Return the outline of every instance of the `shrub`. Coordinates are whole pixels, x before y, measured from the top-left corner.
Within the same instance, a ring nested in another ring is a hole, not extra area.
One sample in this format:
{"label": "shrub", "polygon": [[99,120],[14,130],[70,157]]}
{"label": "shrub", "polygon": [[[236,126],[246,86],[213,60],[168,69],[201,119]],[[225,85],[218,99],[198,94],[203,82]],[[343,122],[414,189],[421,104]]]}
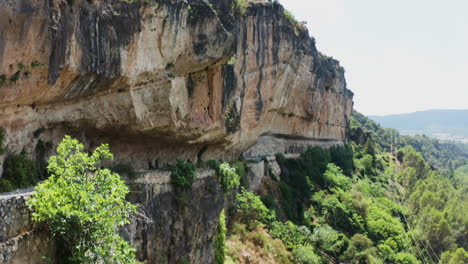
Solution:
{"label": "shrub", "polygon": [[177,164],[171,168],[171,176],[170,174],[172,186],[173,185],[176,189],[183,191],[191,189],[192,186],[196,179],[197,174],[196,173],[196,168],[192,162],[179,159],[177,159]]}
{"label": "shrub", "polygon": [[291,12],[285,9],[284,10],[284,15],[287,20],[294,26],[298,25],[298,22],[294,16]]}
{"label": "shrub", "polygon": [[22,188],[26,188],[35,185],[38,181],[39,176],[38,169],[35,163],[30,160],[26,153],[22,152],[23,153],[9,155],[6,159],[4,165],[4,169],[2,179],[8,180],[12,185],[15,189]]}
{"label": "shrub", "polygon": [[0,178],[0,193],[6,192],[10,192],[14,190],[15,190],[15,188],[13,184],[8,180],[6,179]]}
{"label": "shrub", "polygon": [[227,231],[225,221],[225,216],[224,209],[223,209],[220,214],[219,219],[216,236],[215,239],[215,263],[218,264],[225,264],[226,247],[225,243],[226,239],[226,233]]}
{"label": "shrub", "polygon": [[293,250],[300,246],[305,245],[309,241],[311,234],[310,230],[303,226],[298,226],[291,222],[292,221],[288,221],[283,223],[281,222],[273,222],[269,230],[270,234],[275,238],[280,239],[285,245],[288,250]]}
{"label": "shrub", "polygon": [[293,251],[293,256],[297,263],[304,264],[319,264],[323,263],[321,257],[314,253],[314,248],[310,245],[306,245],[304,246],[300,246],[294,250]]}
{"label": "shrub", "polygon": [[224,162],[220,165],[219,169],[220,173],[220,181],[224,192],[228,192],[237,187],[240,185],[240,178],[238,174],[237,175],[236,170],[235,168],[230,166],[229,163]]}
{"label": "shrub", "polygon": [[328,189],[335,188],[340,188],[344,190],[349,190],[351,187],[352,182],[350,178],[349,178],[344,175],[343,174],[341,169],[332,163],[331,163],[327,165],[327,170],[324,174],[324,179],[325,185]]}
{"label": "shrub", "polygon": [[261,199],[252,192],[250,192],[242,188],[241,192],[237,194],[236,199],[236,206],[237,216],[240,222],[246,224],[249,229],[253,229],[260,225],[261,223],[265,224],[269,223],[273,221],[275,217],[274,213],[272,212],[262,203]]}
{"label": "shrub", "polygon": [[247,7],[248,9],[249,3],[248,4],[247,0],[234,0],[232,4],[232,9],[234,14],[237,15],[246,16],[247,12]]}
{"label": "shrub", "polygon": [[331,227],[327,225],[318,225],[314,230],[311,238],[317,248],[325,252],[334,256],[340,255],[348,246],[348,241],[347,237],[343,234],[335,230]]}
{"label": "shrub", "polygon": [[101,169],[102,159],[112,159],[113,155],[109,151],[108,145],[101,145],[90,155],[84,151],[84,146],[67,135],[57,147],[57,156],[53,156],[49,159],[48,166],[50,177],[36,187],[31,199],[26,202],[32,211],[32,219],[36,222],[47,222],[51,232],[57,240],[57,244],[62,246],[61,257],[68,263],[135,263],[135,250],[116,233],[116,228],[129,223],[128,217],[136,211],[137,207],[124,200],[129,191],[119,175],[107,169]]}

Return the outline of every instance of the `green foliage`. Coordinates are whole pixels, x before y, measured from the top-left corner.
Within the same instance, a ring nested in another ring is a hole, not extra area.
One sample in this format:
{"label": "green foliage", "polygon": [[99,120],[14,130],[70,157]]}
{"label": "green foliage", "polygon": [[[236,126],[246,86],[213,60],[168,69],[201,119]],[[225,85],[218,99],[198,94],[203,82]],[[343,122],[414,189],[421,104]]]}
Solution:
{"label": "green foliage", "polygon": [[249,4],[247,0],[234,0],[232,3],[232,8],[233,12],[235,15],[246,16],[247,12],[247,8],[249,7]]}
{"label": "green foliage", "polygon": [[223,264],[225,263],[226,253],[226,232],[227,232],[225,220],[225,216],[224,209],[223,209],[220,214],[219,219],[216,236],[215,239],[215,263],[218,264]]}
{"label": "green foliage", "polygon": [[26,202],[32,211],[32,219],[36,222],[47,222],[52,233],[62,247],[62,260],[68,263],[135,263],[135,250],[116,233],[116,228],[129,223],[129,217],[136,211],[136,207],[125,201],[125,197],[129,191],[119,175],[109,170],[101,168],[103,159],[112,159],[113,155],[109,151],[108,145],[101,145],[90,155],[84,151],[84,147],[75,139],[66,136],[57,148],[57,155],[50,158],[48,164],[49,178],[35,188],[32,197]]}
{"label": "green foliage", "polygon": [[26,153],[23,152],[19,154],[12,154],[7,157],[4,163],[4,169],[2,177],[3,181],[3,185],[6,189],[0,189],[0,192],[11,191],[11,186],[13,189],[26,188],[34,185],[40,180],[38,168],[35,163],[31,161]]}
{"label": "green foliage", "polygon": [[302,264],[320,264],[324,263],[321,257],[313,252],[316,250],[310,245],[306,245],[304,246],[300,246],[293,250],[293,255],[296,262]]}
{"label": "green foliage", "polygon": [[299,24],[297,20],[291,12],[285,9],[284,10],[284,15],[287,20],[294,26],[297,26]]}
{"label": "green foliage", "polygon": [[381,262],[377,254],[377,249],[373,246],[373,242],[367,236],[360,234],[356,234],[349,240],[349,245],[347,249],[341,257],[340,255],[340,260],[347,263],[377,263]]}
{"label": "green foliage", "polygon": [[219,167],[220,182],[224,192],[228,193],[229,192],[233,189],[237,188],[240,184],[240,177],[236,171],[236,168],[230,166],[229,163],[223,162]]}
{"label": "green foliage", "polygon": [[353,150],[351,145],[350,144],[346,144],[343,146],[338,147],[334,146],[329,149],[331,160],[331,162],[335,164],[340,167],[343,171],[344,175],[351,176],[354,170]]}
{"label": "green foliage", "polygon": [[19,69],[24,70],[26,69],[26,66],[22,63],[18,63],[17,65]]}
{"label": "green foliage", "polygon": [[325,185],[328,189],[335,188],[340,188],[344,190],[348,190],[351,188],[352,180],[344,175],[343,174],[341,168],[340,168],[332,163],[331,163],[327,165],[327,170],[324,174],[324,181]]}
{"label": "green foliage", "polygon": [[232,55],[227,63],[229,65],[235,65],[237,60],[236,57],[236,55],[233,55],[233,57]]}
{"label": "green foliage", "polygon": [[427,162],[441,170],[444,174],[449,175],[452,171],[468,162],[468,153],[463,149],[463,145],[449,142],[440,142],[439,140],[430,138],[424,135],[406,136],[401,136],[396,129],[384,128],[374,121],[355,111],[353,111],[350,123],[350,137],[356,144],[362,144],[359,141],[370,137],[375,146],[376,151],[392,152],[399,148],[407,146],[412,146],[418,152],[422,153]]}
{"label": "green foliage", "polygon": [[249,229],[253,229],[263,223],[264,224],[271,223],[275,218],[274,213],[269,210],[262,202],[260,198],[252,192],[250,192],[242,188],[241,192],[236,195],[236,209],[237,217],[240,223],[246,224]]}
{"label": "green foliage", "polygon": [[453,251],[454,252],[448,251],[442,253],[441,258],[439,264],[457,264],[468,263],[468,252],[463,248],[459,248]]}
{"label": "green foliage", "polygon": [[274,221],[270,227],[269,232],[273,237],[281,240],[285,245],[288,250],[293,250],[297,248],[306,244],[310,240],[311,232],[307,227],[303,226],[298,226],[290,221],[282,222]]}
{"label": "green foliage", "polygon": [[[468,186],[468,164],[457,168],[454,172],[454,182],[457,184],[464,186]],[[1,139],[0,141],[1,143]],[[1,154],[1,150],[0,152]]]}
{"label": "green foliage", "polygon": [[0,75],[0,86],[4,84],[5,83],[7,78],[5,74],[1,74],[3,75]]}
{"label": "green foliage", "polygon": [[190,190],[197,177],[196,168],[192,162],[178,159],[176,165],[171,168],[171,182],[174,187],[178,190],[183,191]]}
{"label": "green foliage", "polygon": [[16,188],[8,179],[0,178],[0,193],[6,192],[10,192],[15,190]]}
{"label": "green foliage", "polygon": [[20,71],[16,71],[18,72],[14,72],[16,73],[10,77],[10,81],[15,83],[15,82],[19,80],[20,76]]}
{"label": "green foliage", "polygon": [[316,226],[313,232],[311,239],[316,248],[333,256],[338,256],[344,252],[348,246],[349,242],[347,236],[335,230],[331,226],[324,224],[326,225],[320,225]]}

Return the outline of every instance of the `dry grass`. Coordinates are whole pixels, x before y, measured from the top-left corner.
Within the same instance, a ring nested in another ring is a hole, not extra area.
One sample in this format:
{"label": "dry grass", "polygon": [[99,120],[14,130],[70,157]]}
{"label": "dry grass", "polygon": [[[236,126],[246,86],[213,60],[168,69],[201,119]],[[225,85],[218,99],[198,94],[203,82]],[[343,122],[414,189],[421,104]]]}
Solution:
{"label": "dry grass", "polygon": [[281,241],[277,239],[273,239],[262,226],[252,231],[248,231],[244,225],[235,223],[233,227],[232,233],[227,240],[227,255],[228,259],[234,263],[267,264],[269,263],[274,264],[288,264],[292,263],[292,256]]}

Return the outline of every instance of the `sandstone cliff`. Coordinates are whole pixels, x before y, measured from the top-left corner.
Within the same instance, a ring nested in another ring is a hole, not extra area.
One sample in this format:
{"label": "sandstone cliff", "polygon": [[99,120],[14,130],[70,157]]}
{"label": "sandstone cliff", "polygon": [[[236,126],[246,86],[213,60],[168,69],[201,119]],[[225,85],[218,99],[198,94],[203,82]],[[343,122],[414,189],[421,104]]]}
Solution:
{"label": "sandstone cliff", "polygon": [[[66,133],[77,137],[91,149],[102,143],[109,143],[117,162],[130,162],[138,170],[155,169],[180,157],[194,161],[213,159],[237,160],[241,157],[255,161],[249,176],[252,180],[251,188],[255,189],[261,181],[264,165],[262,159],[277,152],[300,153],[309,145],[331,146],[345,141],[347,124],[352,108],[352,92],[346,89],[343,69],[338,62],[319,53],[305,27],[287,18],[281,5],[262,1],[252,1],[243,15],[232,8],[233,0],[131,0],[6,0],[0,2],[0,127],[6,131],[5,147],[8,153],[27,152],[34,160],[45,157],[36,153],[38,142],[50,142],[54,147]],[[212,246],[218,215],[225,202],[213,177],[201,179],[193,191],[189,214],[178,211],[170,188],[149,175],[134,183],[136,194],[131,197],[132,201],[141,204],[151,219],[148,223],[134,221],[123,234],[137,248],[139,259],[155,263],[162,261],[177,263],[186,255],[194,263],[211,263],[213,256]],[[8,246],[25,233],[14,232],[0,239],[0,247],[10,248],[7,263],[34,263],[38,259],[27,260],[12,257],[22,255],[29,250],[19,246]],[[26,234],[37,234],[27,222]],[[22,245],[36,245],[25,237]],[[6,157],[0,154],[0,165]],[[48,251],[40,246],[36,251]],[[33,238],[44,236],[40,233]]]}

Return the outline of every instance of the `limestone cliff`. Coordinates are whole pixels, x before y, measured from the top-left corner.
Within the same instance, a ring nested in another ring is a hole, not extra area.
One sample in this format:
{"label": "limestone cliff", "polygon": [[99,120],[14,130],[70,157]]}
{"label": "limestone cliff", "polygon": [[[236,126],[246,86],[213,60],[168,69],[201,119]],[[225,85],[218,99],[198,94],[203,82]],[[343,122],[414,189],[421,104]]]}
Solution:
{"label": "limestone cliff", "polygon": [[[129,162],[138,170],[156,169],[179,158],[189,159],[195,162],[212,159],[236,160],[241,158],[254,160],[260,169],[250,171],[254,189],[260,183],[264,168],[261,159],[277,152],[300,153],[309,145],[331,146],[345,140],[347,122],[352,110],[352,92],[347,90],[343,69],[337,61],[318,52],[305,27],[287,18],[281,5],[259,0],[251,1],[244,15],[232,8],[234,0],[46,0],[0,0],[0,127],[6,131],[5,147],[8,153],[26,152],[34,159],[44,158],[44,153],[36,155],[38,142],[50,142],[54,147],[66,133],[77,137],[91,149],[102,143],[109,143],[117,162]],[[150,218],[147,222],[134,221],[123,234],[137,248],[139,259],[155,263],[162,262],[177,263],[187,256],[193,263],[211,263],[213,258],[212,240],[224,199],[213,177],[200,179],[191,195],[190,213],[179,211],[167,182],[158,182],[159,177],[149,174],[134,183],[135,193],[130,200],[140,204]],[[0,254],[1,263],[33,263],[37,260],[14,258],[29,250],[14,242],[23,235],[22,245],[32,246],[43,235],[27,222],[25,230],[0,237],[0,248],[9,248],[8,254]],[[0,165],[6,157],[0,154]],[[35,251],[50,250],[39,247]],[[53,154],[49,149],[45,156]]]}
{"label": "limestone cliff", "polygon": [[102,142],[109,142],[118,159],[130,159],[142,168],[156,161],[160,164],[173,161],[175,157],[198,159],[221,158],[234,159],[264,136],[324,141],[340,141],[344,139],[347,120],[352,108],[352,94],[346,87],[343,70],[336,61],[319,54],[305,27],[293,23],[284,16],[281,5],[258,1],[251,3],[245,16],[235,14],[232,8],[232,0],[212,1],[120,1],[10,0],[0,2],[0,110],[0,126],[7,130],[7,146],[10,151],[32,150],[38,138],[56,143],[64,133],[79,135],[92,147]]}

